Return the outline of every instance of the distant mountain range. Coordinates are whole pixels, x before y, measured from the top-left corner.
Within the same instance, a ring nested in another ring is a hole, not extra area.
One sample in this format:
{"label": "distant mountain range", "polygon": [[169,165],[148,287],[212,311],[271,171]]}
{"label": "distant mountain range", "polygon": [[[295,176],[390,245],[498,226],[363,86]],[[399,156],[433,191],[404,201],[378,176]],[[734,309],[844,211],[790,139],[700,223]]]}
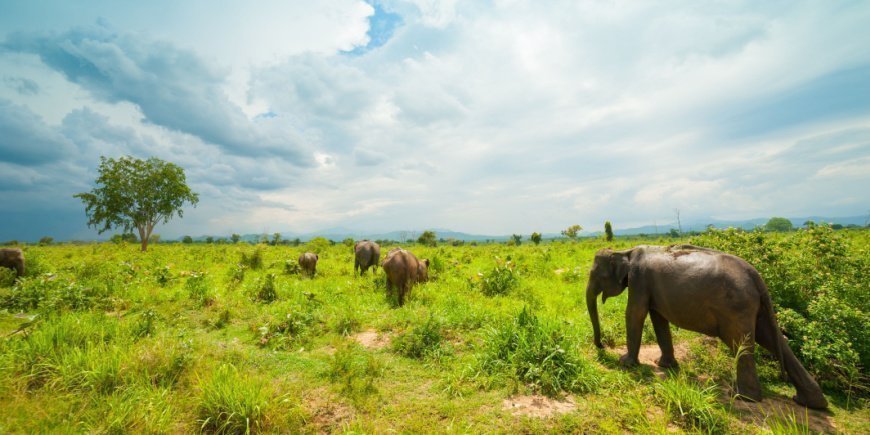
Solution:
{"label": "distant mountain range", "polygon": [[[337,227],[308,233],[280,232],[282,240],[289,240],[298,239],[305,242],[317,237],[321,237],[338,242],[348,238],[356,240],[366,239],[375,240],[394,240],[398,241],[415,240],[425,230],[415,230],[380,232],[366,232]],[[770,218],[758,218],[746,220],[722,220],[710,218],[708,219],[696,219],[681,223],[682,231],[703,231],[710,225],[720,229],[732,227],[736,228],[751,229],[765,224]],[[452,239],[466,241],[507,241],[511,235],[490,235],[472,234],[444,229],[432,229],[439,239]],[[855,225],[864,226],[867,220],[867,216],[835,217],[811,216],[807,217],[788,218],[795,227],[801,227],[805,221],[822,222],[844,225]],[[614,228],[614,234],[618,235],[659,234],[666,234],[672,229],[678,229],[678,224],[673,222],[656,225],[648,225],[630,228]],[[241,236],[241,240],[247,242],[254,242],[259,241],[263,234],[246,234]],[[602,234],[604,230],[593,230],[586,228],[580,235],[585,236],[592,236]],[[544,233],[542,238],[549,239],[561,237],[560,233]],[[205,235],[192,238],[196,241],[203,241],[210,236]],[[213,239],[228,238],[228,235],[213,236]],[[271,240],[273,232],[265,235]],[[523,234],[524,239],[528,239],[528,234]]]}

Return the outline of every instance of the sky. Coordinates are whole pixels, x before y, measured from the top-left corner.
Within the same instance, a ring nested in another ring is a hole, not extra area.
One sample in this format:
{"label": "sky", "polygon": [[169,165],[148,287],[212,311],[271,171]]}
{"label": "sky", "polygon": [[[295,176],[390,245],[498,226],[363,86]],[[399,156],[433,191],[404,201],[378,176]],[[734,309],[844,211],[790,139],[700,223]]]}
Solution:
{"label": "sky", "polygon": [[182,166],[200,204],[154,231],[164,237],[312,231],[336,227],[369,232],[442,228],[480,234],[555,232],[575,223],[594,230],[610,219],[616,228],[674,221],[677,208],[682,220],[743,219],[771,216],[858,216],[870,211],[870,3],[805,1],[471,1],[443,0],[221,1],[80,2],[7,0],[0,7],[0,240],[93,239],[82,203],[72,195],[92,189],[100,156],[158,157]]}

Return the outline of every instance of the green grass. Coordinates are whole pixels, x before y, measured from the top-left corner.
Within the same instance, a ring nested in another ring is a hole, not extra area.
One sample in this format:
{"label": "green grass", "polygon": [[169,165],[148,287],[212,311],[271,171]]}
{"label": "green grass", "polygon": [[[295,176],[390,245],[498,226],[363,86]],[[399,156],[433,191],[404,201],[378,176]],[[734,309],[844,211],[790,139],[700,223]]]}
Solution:
{"label": "green grass", "polygon": [[[679,241],[617,239],[610,243],[598,240],[509,247],[504,245],[404,247],[432,263],[431,281],[414,287],[404,307],[395,307],[386,295],[383,271],[354,277],[352,251],[345,245],[281,246],[156,244],[141,254],[137,246],[108,244],[27,246],[28,275],[17,282],[0,274],[0,433],[65,432],[129,433],[252,432],[454,432],[549,433],[553,432],[658,433],[666,431],[801,432],[794,419],[770,416],[762,425],[729,407],[733,360],[721,346],[702,343],[695,334],[673,328],[676,343],[689,343],[689,355],[680,360],[683,374],[660,381],[648,367],[619,370],[614,349],[599,353],[592,345],[592,334],[585,306],[585,283],[595,250],[608,246],[623,248],[642,243],[674,243]],[[826,386],[834,410],[829,418],[841,431],[870,433],[870,416],[865,395]],[[545,419],[512,415],[502,404],[506,397],[534,393],[574,398],[577,410]],[[599,306],[604,342],[614,346],[625,346],[624,295]],[[794,394],[779,378],[769,356],[757,356],[766,396]],[[312,279],[302,278],[294,264],[303,251],[319,252],[318,275]],[[870,232],[844,232],[856,257],[870,247]],[[375,331],[386,339],[368,347],[357,342],[359,332]],[[645,333],[644,343],[654,343],[652,333]]]}

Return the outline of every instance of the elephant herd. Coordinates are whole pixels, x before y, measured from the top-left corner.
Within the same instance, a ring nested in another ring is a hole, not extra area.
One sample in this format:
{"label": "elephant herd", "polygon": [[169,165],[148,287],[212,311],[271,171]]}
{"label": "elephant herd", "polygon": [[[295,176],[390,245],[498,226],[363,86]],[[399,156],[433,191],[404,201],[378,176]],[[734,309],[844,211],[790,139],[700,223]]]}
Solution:
{"label": "elephant herd", "polygon": [[[596,299],[601,295],[602,303],[628,289],[626,312],[627,353],[619,359],[624,366],[637,366],[644,321],[650,318],[661,353],[657,365],[670,368],[677,367],[669,324],[721,339],[737,356],[737,392],[741,398],[758,402],[762,396],[753,355],[756,343],[775,355],[784,373],[796,389],[795,402],[810,408],[823,409],[829,406],[818,384],[802,365],[790,348],[777,323],[767,287],[757,270],[743,259],[722,252],[690,245],[654,246],[641,245],[621,252],[603,248],[595,254],[586,289],[587,307],[593,329],[594,345],[603,349]],[[388,294],[397,291],[398,305],[403,305],[411,286],[428,279],[429,259],[420,260],[406,249],[394,248],[380,262],[380,246],[374,242],[364,239],[354,245],[354,272],[362,275],[370,268],[384,267]],[[20,249],[0,248],[0,266],[15,270],[17,277],[24,274],[24,255]],[[314,276],[319,258],[317,254],[307,252],[300,255],[298,262],[304,274]]]}
{"label": "elephant herd", "polygon": [[[380,259],[380,247],[377,243],[367,240],[361,240],[354,245],[354,272],[362,276],[369,268],[373,268],[373,274],[377,269],[379,261],[385,273],[388,293],[396,289],[398,302],[400,306],[404,304],[405,298],[413,284],[428,281],[429,259],[419,260],[412,252],[399,248],[395,248],[389,251],[382,262]],[[298,262],[304,275],[313,276],[316,271],[316,264],[319,258],[316,253],[306,252],[300,255]]]}

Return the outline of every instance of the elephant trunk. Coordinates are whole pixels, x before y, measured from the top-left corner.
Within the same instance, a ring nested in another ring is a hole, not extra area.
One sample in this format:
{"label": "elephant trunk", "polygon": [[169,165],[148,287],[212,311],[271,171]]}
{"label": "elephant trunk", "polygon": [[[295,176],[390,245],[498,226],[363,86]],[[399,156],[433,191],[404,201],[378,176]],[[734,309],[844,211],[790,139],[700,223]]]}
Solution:
{"label": "elephant trunk", "polygon": [[595,346],[599,348],[604,348],[604,347],[601,341],[601,336],[597,304],[597,294],[590,282],[587,286],[586,295],[587,307],[593,327],[594,341]]}

